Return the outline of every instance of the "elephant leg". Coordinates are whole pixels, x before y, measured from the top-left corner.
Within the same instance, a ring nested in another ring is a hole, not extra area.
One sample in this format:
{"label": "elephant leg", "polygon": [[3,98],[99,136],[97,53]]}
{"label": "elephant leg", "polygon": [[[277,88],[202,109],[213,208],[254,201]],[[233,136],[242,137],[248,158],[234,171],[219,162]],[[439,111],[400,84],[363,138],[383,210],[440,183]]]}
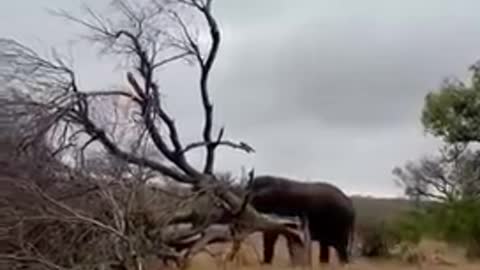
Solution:
{"label": "elephant leg", "polygon": [[347,247],[346,245],[339,245],[334,247],[337,252],[339,261],[342,265],[350,263],[349,262]]}
{"label": "elephant leg", "polygon": [[310,265],[309,261],[306,257],[306,251],[308,252],[305,248],[305,244],[303,240],[299,237],[293,236],[286,236],[288,251],[290,257],[291,265],[294,267]]}
{"label": "elephant leg", "polygon": [[342,264],[348,264],[349,262],[348,246],[349,242],[349,232],[347,229],[346,232],[341,235],[339,240],[335,243],[334,247],[337,253],[339,261]]}
{"label": "elephant leg", "polygon": [[328,243],[321,241],[319,241],[319,245],[320,249],[319,256],[320,264],[328,264],[329,262],[329,247]]}
{"label": "elephant leg", "polygon": [[267,264],[271,264],[273,259],[274,253],[275,244],[279,236],[279,234],[278,233],[268,232],[264,232],[263,235],[263,245],[264,261],[263,263]]}

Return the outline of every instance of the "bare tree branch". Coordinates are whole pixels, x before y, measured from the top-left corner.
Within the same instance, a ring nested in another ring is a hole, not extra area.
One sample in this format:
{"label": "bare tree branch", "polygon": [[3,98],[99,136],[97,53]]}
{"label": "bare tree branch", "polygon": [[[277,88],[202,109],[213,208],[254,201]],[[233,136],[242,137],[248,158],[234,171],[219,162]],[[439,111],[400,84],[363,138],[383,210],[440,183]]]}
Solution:
{"label": "bare tree branch", "polygon": [[[216,141],[218,142],[214,142],[210,143],[213,144],[217,146],[227,146],[231,148],[238,149],[242,150],[248,153],[255,152],[255,150],[247,144],[242,142],[238,143],[237,143],[230,141]],[[182,151],[182,153],[185,153],[194,149],[206,146],[207,144],[208,143],[201,141],[203,142],[198,142],[192,143],[186,146]]]}
{"label": "bare tree branch", "polygon": [[[26,256],[41,258],[43,253],[53,256],[50,260],[56,265],[67,268],[75,261],[86,262],[81,267],[116,264],[125,268],[141,269],[142,259],[153,254],[161,258],[187,259],[177,246],[182,246],[190,256],[218,238],[234,240],[233,254],[247,235],[257,231],[275,231],[293,239],[298,236],[298,230],[277,219],[259,214],[251,205],[248,188],[242,195],[228,183],[223,183],[215,173],[215,152],[221,145],[254,153],[253,148],[243,142],[236,143],[224,138],[225,129],[221,128],[215,138],[213,127],[213,105],[209,95],[209,79],[221,42],[219,26],[212,14],[212,0],[182,0],[166,1],[154,0],[140,4],[129,0],[115,0],[116,15],[102,17],[87,7],[88,19],[80,19],[62,11],[55,13],[86,28],[89,32],[89,41],[103,46],[102,53],[108,53],[126,60],[128,67],[126,78],[129,90],[107,89],[82,89],[74,70],[56,53],[50,58],[40,56],[27,47],[12,40],[0,39],[0,77],[12,92],[24,94],[21,99],[8,98],[5,103],[18,109],[15,113],[21,120],[20,131],[24,145],[33,146],[44,140],[57,156],[59,152],[73,160],[71,166],[52,174],[58,182],[29,185],[34,177],[22,175],[17,169],[13,175],[29,184],[19,193],[31,196],[18,201],[18,209],[5,205],[9,212],[21,212],[6,218],[19,238],[12,248]],[[200,72],[198,85],[204,116],[201,133],[202,141],[189,143],[182,142],[174,117],[164,108],[158,74],[166,65],[181,60],[195,63]],[[149,186],[154,174],[192,187],[189,196],[170,196]],[[187,158],[188,151],[203,147],[207,150],[202,168],[195,168]],[[192,27],[203,26],[210,39],[208,45],[199,42]],[[207,235],[211,227],[223,223],[228,229],[228,234]],[[52,238],[66,242],[74,251],[60,250],[51,243]],[[114,157],[116,159],[102,167],[93,153],[101,153],[100,158]],[[194,15],[195,23],[186,23],[185,14]],[[141,148],[148,148],[152,155],[145,155]],[[94,249],[94,254],[84,253],[87,248]],[[134,143],[123,142],[127,136]],[[129,102],[120,107],[119,100]],[[122,115],[116,109],[126,109]],[[98,239],[97,247],[91,244]],[[188,226],[178,229],[185,222]],[[35,203],[27,204],[30,199]]]}
{"label": "bare tree branch", "polygon": [[452,201],[461,199],[467,196],[478,196],[480,193],[480,170],[477,169],[480,164],[479,153],[460,147],[454,146],[454,149],[442,149],[440,155],[435,157],[425,157],[419,160],[418,163],[408,162],[404,168],[395,168],[393,172],[409,196],[429,198],[442,201]]}

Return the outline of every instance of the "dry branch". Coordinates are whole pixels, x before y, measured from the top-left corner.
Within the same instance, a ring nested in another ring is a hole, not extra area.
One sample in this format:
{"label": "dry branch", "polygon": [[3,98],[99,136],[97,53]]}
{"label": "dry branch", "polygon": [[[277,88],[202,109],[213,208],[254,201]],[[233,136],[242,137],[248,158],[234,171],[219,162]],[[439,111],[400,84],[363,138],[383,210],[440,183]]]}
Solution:
{"label": "dry branch", "polygon": [[454,146],[454,148],[446,151],[441,151],[441,155],[429,157],[424,157],[417,162],[408,162],[404,168],[396,167],[393,172],[398,179],[398,182],[405,188],[407,195],[417,199],[427,198],[442,201],[453,201],[466,198],[477,198],[480,194],[480,186],[478,181],[480,174],[479,166],[480,162],[480,152]]}
{"label": "dry branch", "polygon": [[[75,252],[50,259],[57,265],[71,265],[73,261],[83,260],[91,264],[108,264],[112,261],[119,265],[140,267],[142,258],[153,254],[157,257],[183,259],[202,249],[207,244],[218,239],[229,239],[234,241],[234,251],[247,235],[257,231],[274,231],[290,237],[298,237],[298,230],[276,219],[259,214],[249,203],[248,189],[246,196],[241,196],[229,185],[222,183],[214,172],[215,152],[220,145],[249,152],[255,151],[244,142],[236,143],[224,138],[225,128],[220,129],[215,139],[213,133],[213,104],[209,95],[209,77],[216,58],[221,39],[219,27],[212,13],[212,1],[186,0],[165,1],[157,0],[139,4],[126,0],[114,0],[119,16],[118,21],[113,22],[87,8],[89,18],[81,19],[62,11],[55,14],[86,27],[90,34],[89,40],[104,47],[102,51],[127,59],[130,69],[125,75],[130,91],[114,89],[90,90],[82,89],[75,72],[56,54],[50,59],[40,56],[32,50],[13,40],[0,38],[0,76],[12,93],[23,93],[22,99],[7,98],[6,104],[23,108],[17,113],[26,117],[22,131],[26,148],[48,137],[53,153],[69,153],[82,157],[75,164],[76,171],[89,183],[94,182],[94,187],[74,180],[66,181],[66,176],[59,176],[62,188],[60,194],[52,194],[33,183],[29,177],[17,176],[26,184],[20,193],[31,194],[39,203],[31,210],[27,205],[16,224],[23,224],[24,219],[54,223],[62,237],[72,232],[88,235],[85,247],[92,248],[96,254]],[[199,69],[198,88],[204,113],[202,136],[203,142],[182,143],[175,120],[162,105],[161,89],[157,77],[160,68],[179,60],[194,62]],[[191,199],[175,201],[186,203],[181,207],[170,207],[173,199],[161,201],[167,206],[162,207],[157,200],[148,198],[165,198],[165,193],[154,192],[143,176],[132,174],[132,170],[147,171],[193,187]],[[107,170],[92,170],[88,168],[89,152],[95,145],[123,163],[118,173],[109,174]],[[136,127],[135,145],[148,145],[160,160],[128,148],[118,137],[121,128],[118,122],[125,122]],[[199,43],[193,34],[193,26],[184,19],[186,13],[193,15],[211,40],[206,47]],[[186,153],[202,147],[207,151],[203,166],[199,169],[190,164]],[[114,102],[121,98],[130,101],[132,118],[118,115]],[[172,234],[168,232],[168,227],[180,222],[189,222],[189,226]],[[35,248],[49,251],[52,247],[48,239],[42,239],[44,246]],[[211,229],[213,224],[225,224],[229,231]],[[92,202],[102,206],[101,212],[91,212]],[[199,210],[194,208],[204,199],[208,207]],[[59,236],[50,231],[44,235],[56,240]],[[94,238],[101,242],[98,247],[91,247]],[[180,245],[187,251],[181,254],[177,251]],[[22,243],[17,249],[27,250]],[[85,226],[78,232],[78,224]],[[112,102],[113,109],[105,104]],[[73,198],[64,194],[76,194]],[[104,122],[115,122],[111,126]],[[27,113],[34,110],[39,113]]]}

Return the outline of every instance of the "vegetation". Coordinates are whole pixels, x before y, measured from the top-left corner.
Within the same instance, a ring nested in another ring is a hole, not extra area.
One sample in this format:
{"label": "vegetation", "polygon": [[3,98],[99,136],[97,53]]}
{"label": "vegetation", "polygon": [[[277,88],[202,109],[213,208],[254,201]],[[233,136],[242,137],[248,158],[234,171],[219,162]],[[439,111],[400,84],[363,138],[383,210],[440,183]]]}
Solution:
{"label": "vegetation", "polygon": [[479,257],[480,235],[480,152],[471,146],[479,141],[480,105],[480,71],[478,65],[474,65],[469,69],[472,71],[471,82],[468,84],[457,81],[449,81],[444,84],[439,91],[429,93],[426,97],[421,120],[426,131],[433,135],[443,139],[445,146],[438,150],[441,154],[422,158],[416,162],[407,162],[404,168],[397,167],[392,171],[397,178],[397,182],[403,186],[406,195],[416,203],[416,208],[402,215],[390,224],[390,236],[402,240],[417,242],[423,237],[430,237],[465,246],[469,257]]}
{"label": "vegetation", "polygon": [[448,143],[456,144],[463,143],[480,142],[480,136],[478,132],[480,126],[480,72],[479,65],[475,64],[470,67],[472,74],[470,82],[466,83],[456,80],[450,80],[446,81],[439,91],[429,93],[426,97],[421,119],[426,131],[434,135],[442,138]]}
{"label": "vegetation", "polygon": [[[404,243],[416,245],[424,238],[435,239],[466,247],[468,258],[480,258],[480,151],[474,148],[474,144],[479,142],[480,118],[480,70],[477,64],[469,68],[472,72],[470,84],[454,81],[446,81],[438,91],[427,94],[421,119],[426,131],[435,136],[443,139],[445,145],[439,149],[437,154],[425,156],[416,161],[409,161],[402,167],[394,167],[393,172],[396,181],[404,190],[410,202],[395,202],[397,208],[381,206],[379,202],[356,202],[359,217],[357,227],[363,239],[362,255],[370,257],[389,257],[395,246]],[[381,211],[388,215],[378,215]]]}

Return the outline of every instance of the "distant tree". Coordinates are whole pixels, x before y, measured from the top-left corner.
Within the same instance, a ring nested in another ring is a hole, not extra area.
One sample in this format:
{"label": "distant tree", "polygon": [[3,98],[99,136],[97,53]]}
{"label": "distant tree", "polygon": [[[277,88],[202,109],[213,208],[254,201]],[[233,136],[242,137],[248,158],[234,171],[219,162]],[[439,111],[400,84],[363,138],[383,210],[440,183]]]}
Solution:
{"label": "distant tree", "polygon": [[426,95],[421,120],[426,131],[435,136],[442,138],[445,142],[454,144],[461,143],[480,142],[480,63],[473,65],[469,69],[472,73],[469,84],[456,80],[446,80],[439,91],[431,92]]}
{"label": "distant tree", "polygon": [[480,152],[467,149],[455,148],[448,151],[441,151],[440,155],[424,157],[415,162],[409,161],[403,168],[399,167],[394,168],[393,173],[396,177],[396,181],[404,188],[407,196],[418,201],[425,199],[432,199],[444,202],[451,202],[469,198],[478,198],[480,194]]}
{"label": "distant tree", "polygon": [[421,121],[426,132],[443,140],[446,145],[439,156],[425,157],[416,162],[407,162],[404,168],[397,167],[392,171],[405,189],[406,194],[419,200],[423,197],[450,201],[463,198],[467,196],[473,197],[477,196],[479,183],[479,173],[477,168],[479,164],[478,152],[470,150],[469,146],[473,143],[480,142],[480,62],[470,66],[471,76],[468,83],[455,79],[445,80],[439,90],[430,92],[426,95],[421,117]]}
{"label": "distant tree", "polygon": [[[420,236],[426,235],[448,241],[464,244],[471,256],[478,256],[480,225],[479,221],[480,185],[480,151],[473,148],[480,140],[480,61],[470,67],[471,75],[468,83],[457,80],[445,80],[443,85],[436,91],[432,91],[426,95],[421,117],[421,121],[426,132],[438,138],[442,139],[445,145],[440,151],[440,155],[425,156],[418,160],[407,162],[404,167],[396,167],[393,171],[397,181],[404,189],[406,195],[417,202],[417,211],[412,212],[413,216],[404,216],[405,220],[400,222],[398,235],[404,238],[409,235]],[[423,204],[424,200],[439,202]]]}

